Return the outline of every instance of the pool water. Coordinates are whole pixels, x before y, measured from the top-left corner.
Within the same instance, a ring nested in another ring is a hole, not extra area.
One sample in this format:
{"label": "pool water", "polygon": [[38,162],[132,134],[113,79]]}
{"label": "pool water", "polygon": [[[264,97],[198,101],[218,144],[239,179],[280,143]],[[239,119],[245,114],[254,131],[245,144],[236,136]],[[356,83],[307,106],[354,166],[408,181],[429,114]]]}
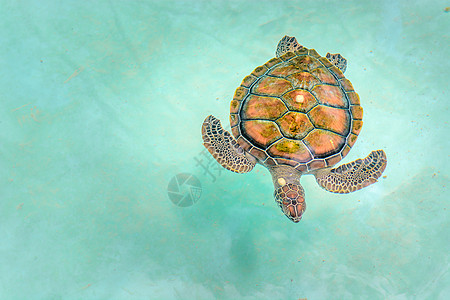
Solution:
{"label": "pool water", "polygon": [[[1,53],[0,188],[0,299],[450,299],[449,168],[449,44],[450,12],[445,1],[96,1],[91,3],[83,1],[2,1],[0,28]],[[364,125],[356,143],[342,163],[365,157],[371,150],[384,149],[389,163],[378,183],[354,193],[343,195],[329,193],[319,187],[311,175],[301,178],[308,205],[302,220],[295,224],[285,217],[273,199],[273,185],[269,172],[260,164],[247,174],[236,174],[219,167],[202,145],[201,124],[208,114],[216,115],[228,129],[229,103],[242,78],[274,56],[276,45],[284,35],[295,36],[301,44],[324,55],[328,52],[341,54],[349,61],[345,75],[352,82],[364,108]]]}

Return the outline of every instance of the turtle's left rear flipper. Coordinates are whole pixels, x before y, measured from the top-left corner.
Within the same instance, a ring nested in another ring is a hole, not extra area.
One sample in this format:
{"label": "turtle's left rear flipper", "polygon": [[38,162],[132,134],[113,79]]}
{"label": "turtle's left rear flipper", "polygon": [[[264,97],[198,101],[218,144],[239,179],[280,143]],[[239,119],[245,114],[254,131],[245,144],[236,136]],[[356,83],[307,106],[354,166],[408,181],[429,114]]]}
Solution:
{"label": "turtle's left rear flipper", "polygon": [[279,57],[289,52],[293,52],[302,48],[302,47],[297,41],[295,37],[290,37],[286,35],[279,42],[277,46],[276,53],[276,57]]}
{"label": "turtle's left rear flipper", "polygon": [[318,170],[315,174],[317,183],[323,188],[334,193],[349,193],[360,189],[375,183],[382,174],[385,169],[387,162],[386,153],[382,150],[378,150],[376,151],[372,151],[365,159],[358,159],[352,162],[345,164],[333,169],[327,168]]}
{"label": "turtle's left rear flipper", "polygon": [[255,165],[256,160],[245,152],[239,145],[232,135],[221,126],[220,120],[211,115],[205,119],[205,120],[202,126],[202,136],[204,143],[204,145],[211,154],[216,160],[220,164],[227,169],[237,173],[245,173],[251,171]]}

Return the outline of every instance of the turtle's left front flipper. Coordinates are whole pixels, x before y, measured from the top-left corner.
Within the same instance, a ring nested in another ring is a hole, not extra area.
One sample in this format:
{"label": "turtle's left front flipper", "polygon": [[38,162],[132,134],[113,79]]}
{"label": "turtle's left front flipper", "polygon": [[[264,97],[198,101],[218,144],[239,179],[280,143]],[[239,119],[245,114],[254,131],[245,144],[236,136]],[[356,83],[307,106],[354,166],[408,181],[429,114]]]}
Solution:
{"label": "turtle's left front flipper", "polygon": [[202,126],[202,134],[204,145],[211,154],[216,160],[220,164],[227,169],[237,173],[245,173],[251,171],[256,164],[256,160],[244,151],[230,133],[221,126],[220,120],[211,115],[205,119],[205,120]]}
{"label": "turtle's left front flipper", "polygon": [[317,183],[323,188],[334,193],[349,193],[368,186],[378,181],[377,180],[382,174],[385,169],[387,162],[386,153],[382,150],[375,151],[372,151],[365,159],[358,159],[352,162],[345,164],[333,169],[327,168],[318,170],[315,174]]}

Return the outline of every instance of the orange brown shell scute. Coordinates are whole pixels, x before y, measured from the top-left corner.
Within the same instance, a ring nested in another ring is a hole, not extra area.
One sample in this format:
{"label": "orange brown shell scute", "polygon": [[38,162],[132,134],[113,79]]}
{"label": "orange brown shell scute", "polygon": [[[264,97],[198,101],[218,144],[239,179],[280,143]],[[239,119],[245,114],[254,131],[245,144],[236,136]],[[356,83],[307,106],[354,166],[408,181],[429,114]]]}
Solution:
{"label": "orange brown shell scute", "polygon": [[254,70],[250,75],[246,76],[236,91],[230,106],[230,120],[233,134],[241,147],[250,153],[266,166],[281,164],[293,166],[302,172],[306,172],[334,165],[344,157],[353,145],[362,127],[362,109],[358,96],[349,80],[345,78],[341,71],[313,49],[303,48],[297,51],[287,53],[278,58],[274,58]]}

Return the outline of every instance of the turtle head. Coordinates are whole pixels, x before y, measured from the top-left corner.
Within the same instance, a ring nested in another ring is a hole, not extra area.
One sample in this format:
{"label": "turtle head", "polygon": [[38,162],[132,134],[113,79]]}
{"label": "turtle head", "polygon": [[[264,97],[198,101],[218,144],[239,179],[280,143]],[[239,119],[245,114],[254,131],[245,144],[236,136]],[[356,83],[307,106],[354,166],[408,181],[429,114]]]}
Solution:
{"label": "turtle head", "polygon": [[280,207],[285,215],[291,220],[296,223],[300,221],[304,212],[306,207],[304,190],[300,184],[286,183],[275,190],[274,195],[275,199],[277,203]]}
{"label": "turtle head", "polygon": [[300,184],[300,178],[302,174],[299,170],[287,165],[279,165],[268,168],[271,173],[275,191],[274,194],[275,200],[286,216],[291,220],[296,223],[300,221],[306,208],[306,205],[304,197],[305,195],[304,190]]}

